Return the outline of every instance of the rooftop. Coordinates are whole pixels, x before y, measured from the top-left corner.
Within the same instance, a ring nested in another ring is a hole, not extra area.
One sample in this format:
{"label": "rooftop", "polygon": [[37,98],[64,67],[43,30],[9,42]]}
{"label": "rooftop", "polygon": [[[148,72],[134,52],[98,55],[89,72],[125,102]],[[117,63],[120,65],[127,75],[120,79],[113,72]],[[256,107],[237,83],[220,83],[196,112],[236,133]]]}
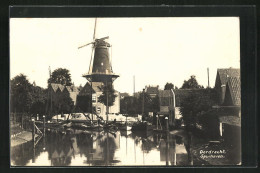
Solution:
{"label": "rooftop", "polygon": [[229,77],[240,77],[240,69],[236,68],[225,68],[221,69],[217,69],[217,74],[219,75],[221,84],[224,85],[226,85],[227,82]]}

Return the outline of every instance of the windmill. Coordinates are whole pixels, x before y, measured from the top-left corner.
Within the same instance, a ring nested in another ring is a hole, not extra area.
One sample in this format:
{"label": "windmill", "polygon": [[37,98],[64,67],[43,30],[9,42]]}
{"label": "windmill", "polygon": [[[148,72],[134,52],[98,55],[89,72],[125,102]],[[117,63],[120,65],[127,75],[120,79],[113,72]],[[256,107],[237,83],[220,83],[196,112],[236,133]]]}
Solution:
{"label": "windmill", "polygon": [[[91,83],[91,96],[92,94],[92,82],[108,85],[108,84],[112,86],[113,81],[120,76],[115,74],[114,75],[112,68],[109,51],[112,47],[106,40],[110,38],[108,36],[101,38],[96,38],[96,31],[97,19],[95,19],[94,31],[93,36],[93,41],[82,46],[78,47],[78,49],[91,45],[92,45],[92,49],[88,73],[82,75]],[[107,109],[106,113],[107,115],[108,116],[108,102],[106,105]],[[91,112],[92,110],[92,97],[91,99]],[[93,120],[93,113],[92,115],[92,122]],[[108,121],[108,117],[107,116],[107,119]]]}
{"label": "windmill", "polygon": [[88,81],[93,82],[113,82],[119,75],[114,74],[112,68],[112,66],[109,53],[109,49],[113,47],[105,40],[109,39],[109,36],[108,36],[101,38],[96,38],[96,31],[97,19],[95,19],[94,31],[93,36],[93,41],[82,46],[78,47],[78,49],[91,45],[92,45],[92,49],[90,61],[89,69],[88,73],[83,75],[83,77],[87,78]]}

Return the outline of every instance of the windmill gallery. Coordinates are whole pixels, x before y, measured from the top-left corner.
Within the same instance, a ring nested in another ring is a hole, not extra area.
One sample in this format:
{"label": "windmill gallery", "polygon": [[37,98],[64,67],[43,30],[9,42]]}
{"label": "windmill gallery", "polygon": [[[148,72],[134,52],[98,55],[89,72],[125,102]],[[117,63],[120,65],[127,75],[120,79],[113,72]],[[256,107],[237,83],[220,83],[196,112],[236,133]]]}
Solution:
{"label": "windmill gallery", "polygon": [[[192,75],[185,81],[180,89],[168,81],[162,90],[158,85],[145,85],[141,91],[135,91],[135,75],[129,85],[133,86],[133,94],[125,93],[120,93],[114,85],[114,81],[121,76],[114,72],[112,67],[112,47],[108,36],[100,38],[96,37],[98,19],[95,19],[92,41],[79,47],[77,51],[82,51],[86,48],[91,47],[91,55],[85,55],[89,62],[88,72],[81,76],[87,80],[84,86],[77,87],[71,81],[68,69],[58,68],[52,72],[49,66],[49,76],[47,89],[43,89],[34,83],[30,84],[24,75],[18,75],[11,80],[11,92],[10,96],[11,106],[10,116],[11,166],[137,166],[152,166],[157,165],[176,166],[199,165],[232,165],[241,163],[240,147],[241,139],[241,116],[240,69],[234,68],[217,68],[215,87],[211,89],[208,78],[208,86],[204,87],[197,82],[196,76]],[[221,153],[209,152],[213,156],[207,157],[208,151],[226,151]],[[209,79],[209,68],[206,71]],[[20,98],[24,98],[25,102],[21,102]],[[33,101],[27,103],[29,99]]]}

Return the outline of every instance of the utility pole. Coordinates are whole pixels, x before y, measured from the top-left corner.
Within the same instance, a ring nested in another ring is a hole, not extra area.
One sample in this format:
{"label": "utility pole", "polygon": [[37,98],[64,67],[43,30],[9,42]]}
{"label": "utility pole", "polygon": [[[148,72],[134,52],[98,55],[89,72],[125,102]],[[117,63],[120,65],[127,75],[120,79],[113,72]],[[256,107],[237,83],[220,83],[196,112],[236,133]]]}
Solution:
{"label": "utility pole", "polygon": [[[50,89],[49,87],[50,95],[50,118],[52,115],[52,95],[51,82],[49,85]],[[49,65],[49,74],[51,80],[51,68]]]}
{"label": "utility pole", "polygon": [[133,95],[135,98],[135,76],[133,76]]}
{"label": "utility pole", "polygon": [[209,68],[207,68],[208,81],[208,89],[210,87],[209,78]]}
{"label": "utility pole", "polygon": [[143,95],[142,108],[142,115],[144,119],[144,97],[145,89],[143,89]]}

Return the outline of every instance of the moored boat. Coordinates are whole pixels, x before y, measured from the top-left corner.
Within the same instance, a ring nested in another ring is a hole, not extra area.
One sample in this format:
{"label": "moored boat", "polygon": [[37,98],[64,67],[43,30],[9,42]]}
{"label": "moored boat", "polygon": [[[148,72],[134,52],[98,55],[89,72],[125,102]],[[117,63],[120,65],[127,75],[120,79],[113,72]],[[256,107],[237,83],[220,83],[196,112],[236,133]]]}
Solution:
{"label": "moored boat", "polygon": [[134,123],[131,130],[134,131],[148,131],[153,129],[153,125],[151,123],[144,121],[145,122],[140,122]]}

